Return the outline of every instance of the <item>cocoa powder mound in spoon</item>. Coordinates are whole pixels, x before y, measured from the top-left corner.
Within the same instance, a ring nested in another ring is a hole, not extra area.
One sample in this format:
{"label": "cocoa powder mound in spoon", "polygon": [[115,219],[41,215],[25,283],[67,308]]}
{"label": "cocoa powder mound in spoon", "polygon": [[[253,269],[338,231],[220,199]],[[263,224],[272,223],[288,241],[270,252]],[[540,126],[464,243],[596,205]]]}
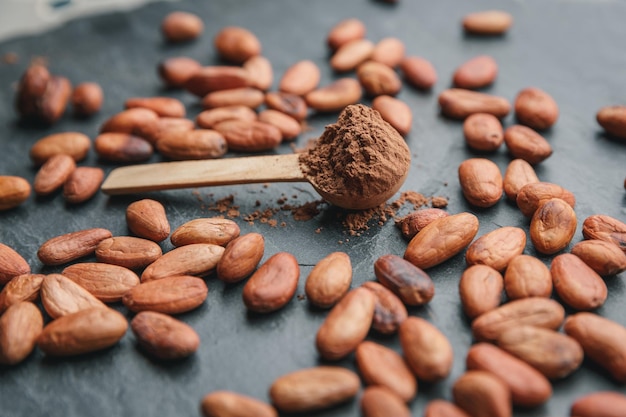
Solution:
{"label": "cocoa powder mound in spoon", "polygon": [[353,200],[357,203],[350,207],[356,209],[367,208],[365,202],[371,207],[378,205],[390,198],[400,187],[406,178],[411,160],[410,152],[403,138],[391,125],[384,121],[378,112],[364,105],[359,104],[348,106],[342,111],[336,123],[326,126],[325,131],[312,148],[301,154],[299,161],[303,172],[322,196],[339,196],[344,201]]}

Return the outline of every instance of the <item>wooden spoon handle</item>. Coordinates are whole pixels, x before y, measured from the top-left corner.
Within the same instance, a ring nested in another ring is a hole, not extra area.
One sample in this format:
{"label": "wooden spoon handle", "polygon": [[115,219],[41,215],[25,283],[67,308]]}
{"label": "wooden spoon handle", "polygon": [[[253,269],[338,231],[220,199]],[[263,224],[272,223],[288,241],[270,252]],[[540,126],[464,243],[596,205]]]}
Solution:
{"label": "wooden spoon handle", "polygon": [[213,160],[198,160],[160,163],[120,167],[111,171],[101,188],[104,193],[112,195],[182,188],[270,182],[303,182],[307,181],[300,168],[298,154],[286,154],[284,155],[275,155],[233,158]]}

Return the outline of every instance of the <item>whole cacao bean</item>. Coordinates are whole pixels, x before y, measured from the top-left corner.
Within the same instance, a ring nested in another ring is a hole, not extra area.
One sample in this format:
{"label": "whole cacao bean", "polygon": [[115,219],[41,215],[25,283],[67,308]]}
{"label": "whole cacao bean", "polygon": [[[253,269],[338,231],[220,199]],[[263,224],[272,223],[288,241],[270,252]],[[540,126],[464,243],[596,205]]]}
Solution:
{"label": "whole cacao bean", "polygon": [[391,68],[398,67],[404,58],[405,52],[405,45],[400,39],[393,37],[386,37],[377,42],[370,58],[371,60],[386,65]]}
{"label": "whole cacao bean", "polygon": [[202,32],[204,28],[204,25],[202,21],[197,15],[187,12],[175,11],[176,12],[169,13],[163,20],[161,24],[161,30],[165,39],[170,42],[184,42],[192,40],[198,37]]}
{"label": "whole cacao bean", "polygon": [[322,112],[331,112],[341,110],[351,104],[355,104],[361,99],[362,93],[361,86],[358,81],[351,78],[341,78],[328,85],[320,88],[309,93],[305,96],[305,100],[308,106],[315,110]]}
{"label": "whole cacao bean", "polygon": [[0,211],[8,210],[18,206],[27,200],[31,193],[31,184],[25,179],[18,176],[0,176]]}
{"label": "whole cacao bean", "polygon": [[516,116],[518,122],[531,128],[538,130],[543,130],[549,128],[557,121],[559,114],[559,109],[557,104],[553,98],[541,89],[532,88],[526,88],[519,92],[515,100],[514,105]]}
{"label": "whole cacao bean", "polygon": [[363,417],[384,417],[392,415],[396,417],[411,417],[411,412],[405,403],[396,394],[384,387],[376,386],[370,386],[365,389],[361,397],[360,404]]}
{"label": "whole cacao bean", "polygon": [[479,35],[502,35],[508,31],[513,22],[513,17],[508,12],[497,10],[488,10],[484,11],[471,13],[464,16],[462,23],[464,30],[469,33]]}
{"label": "whole cacao bean", "polygon": [[516,199],[517,205],[525,216],[532,217],[537,208],[546,201],[552,198],[559,198],[565,201],[573,208],[575,205],[575,197],[571,192],[556,184],[544,182],[532,182],[521,187],[518,192]]}
{"label": "whole cacao bean", "polygon": [[461,408],[471,415],[478,417],[512,417],[511,393],[507,385],[500,379],[496,376],[488,372],[476,370],[468,371],[456,380],[453,386],[452,391],[455,403]]}
{"label": "whole cacao bean", "polygon": [[61,265],[88,255],[93,253],[100,242],[105,239],[112,237],[111,231],[100,228],[93,228],[72,232],[52,238],[43,243],[38,250],[37,255],[41,262],[46,265]]}
{"label": "whole cacao bean", "polygon": [[372,100],[372,108],[380,113],[382,118],[396,129],[401,135],[405,136],[410,132],[412,125],[412,112],[409,106],[405,103],[393,97],[381,95]]}
{"label": "whole cacao bean", "polygon": [[514,125],[507,128],[504,132],[504,140],[509,151],[513,157],[522,159],[533,165],[537,164],[550,157],[553,151],[549,143],[543,137],[533,130],[525,126],[518,125]]}
{"label": "whole cacao bean", "polygon": [[565,248],[571,241],[575,233],[577,225],[577,221],[575,212],[569,204],[563,200],[558,198],[553,198],[542,203],[532,216],[530,227],[530,238],[535,248],[540,252],[546,254],[553,254]]}
{"label": "whole cacao bean", "polygon": [[476,89],[481,88],[489,85],[493,83],[497,77],[498,69],[497,63],[492,57],[485,55],[481,55],[467,61],[457,68],[453,76],[453,83],[457,88]]}
{"label": "whole cacao bean", "polygon": [[486,265],[473,265],[466,269],[463,273],[459,282],[459,292],[461,301],[464,311],[471,319],[479,316],[498,307],[501,303],[503,286],[503,280],[502,276],[498,271],[491,267]]}
{"label": "whole cacao bean", "polygon": [[459,165],[458,172],[459,180],[463,194],[470,204],[484,208],[494,206],[500,199],[503,192],[502,177],[498,166],[490,160],[483,158],[472,158],[464,161]]}
{"label": "whole cacao bean", "polygon": [[471,148],[480,151],[486,151],[488,152],[497,150],[502,144],[504,140],[502,125],[496,117],[490,114],[484,113],[476,113],[471,115],[464,121],[463,128],[464,135],[467,145]]}
{"label": "whole cacao bean", "polygon": [[382,334],[392,334],[396,332],[403,321],[409,316],[406,308],[400,299],[393,293],[379,283],[370,281],[361,285],[374,293],[376,297],[376,302],[372,324],[372,328]]}
{"label": "whole cacao bean", "polygon": [[536,258],[528,255],[518,255],[510,261],[504,276],[504,286],[508,297],[513,300],[522,298],[533,297],[544,297],[549,298],[552,293],[552,277],[550,271],[543,262]]}
{"label": "whole cacao bean", "polygon": [[586,264],[597,273],[602,276],[618,274],[626,270],[626,253],[621,251],[619,247],[612,243],[596,239],[592,239],[579,242],[571,248],[571,253],[579,257]]}
{"label": "whole cacao bean", "polygon": [[580,397],[572,404],[571,411],[571,416],[582,417],[620,417],[626,407],[626,396],[620,393],[607,391],[605,392],[596,392]]}
{"label": "whole cacao bean", "polygon": [[293,297],[297,288],[300,272],[297,260],[294,256],[286,252],[279,252],[268,259],[249,279],[243,289],[242,296],[244,303],[249,310],[259,313],[267,313],[275,311],[285,306]]}
{"label": "whole cacao bean", "polygon": [[321,76],[319,68],[313,61],[307,60],[303,60],[295,63],[286,70],[281,79],[279,85],[279,90],[282,92],[302,96],[314,90],[319,84]]}
{"label": "whole cacao bean", "polygon": [[28,263],[19,253],[9,246],[2,243],[0,243],[0,284],[7,284],[16,276],[30,273],[31,269]]}
{"label": "whole cacao bean", "polygon": [[135,316],[131,322],[131,328],[141,348],[151,356],[160,359],[170,360],[175,359],[181,359],[192,355],[198,348],[200,344],[200,338],[193,328],[188,325],[165,314],[152,311],[142,311]]}
{"label": "whole cacao bean", "polygon": [[204,417],[242,417],[246,416],[267,417],[278,417],[276,410],[271,406],[254,398],[242,395],[234,392],[226,391],[215,391],[206,395],[203,399],[201,405],[201,409]]}
{"label": "whole cacao bean", "polygon": [[264,253],[264,240],[263,236],[257,233],[250,233],[238,237],[227,244],[222,256],[218,262],[216,270],[218,279],[228,283],[232,283],[240,281],[250,275],[254,270],[262,258]]}
{"label": "whole cacao bean", "polygon": [[327,36],[327,44],[331,49],[336,50],[341,46],[353,40],[364,38],[366,32],[366,28],[362,21],[355,18],[350,18],[341,21],[332,27]]}
{"label": "whole cacao bean", "polygon": [[622,325],[616,322],[592,313],[581,312],[570,316],[566,320],[564,326],[564,330],[567,335],[575,339],[582,347],[586,356],[590,358],[604,368],[612,375],[614,379],[622,383],[626,380],[626,347],[622,342],[626,336],[626,328]]}
{"label": "whole cacao bean", "polygon": [[430,89],[437,82],[437,72],[433,65],[427,60],[423,58],[415,56],[410,56],[405,58],[404,58],[400,64],[400,68],[406,81],[414,87],[419,89],[426,90]]}
{"label": "whole cacao bean", "polygon": [[512,301],[477,317],[472,323],[472,331],[475,338],[479,341],[492,341],[496,339],[509,328],[514,328],[526,325],[551,329],[558,329],[563,322],[565,314],[564,308],[557,302],[548,298],[538,297],[530,297]]}
{"label": "whole cacao bean", "polygon": [[593,215],[586,218],[583,224],[582,232],[585,239],[599,239],[616,244],[622,251],[626,253],[626,224],[615,218],[605,215]]}
{"label": "whole cacao bean", "polygon": [[440,380],[448,376],[452,367],[454,357],[452,347],[446,336],[442,333],[434,326],[425,320],[417,317],[408,317],[401,325],[399,331],[400,341],[405,358],[409,366],[418,379],[431,382]]}
{"label": "whole cacao bean", "polygon": [[428,208],[415,211],[402,218],[398,221],[396,221],[396,225],[400,227],[403,237],[410,240],[425,227],[433,221],[439,218],[449,216],[449,213],[439,208]]}
{"label": "whole cacao bean", "polygon": [[447,260],[457,254],[470,244],[478,231],[479,225],[477,217],[470,213],[461,213],[453,215],[435,220],[427,226],[410,241],[404,255],[404,258],[419,268],[425,269],[439,264]]}
{"label": "whole cacao bean", "polygon": [[14,365],[19,363],[28,357],[35,347],[37,338],[39,337],[43,329],[43,318],[41,313],[37,307],[33,303],[25,301],[21,301],[10,306],[0,318],[0,364],[9,365]]}
{"label": "whole cacao bean", "polygon": [[506,269],[509,263],[513,258],[522,253],[526,245],[526,234],[523,229],[515,227],[505,226],[492,231],[480,237],[469,246],[466,252],[466,260],[469,265],[480,264],[487,265],[501,272]]}
{"label": "whole cacao bean", "polygon": [[163,206],[160,202],[150,199],[144,199],[133,202],[126,208],[126,221],[130,231],[139,237],[145,238],[157,242],[162,241],[168,237],[170,233],[170,226]]}
{"label": "whole cacao bean", "polygon": [[509,200],[516,201],[518,193],[523,186],[532,183],[538,183],[539,181],[533,167],[529,163],[522,159],[514,159],[508,164],[503,181],[503,189]]}
{"label": "whole cacao bean", "polygon": [[375,261],[374,266],[375,274],[379,282],[398,296],[406,305],[416,306],[426,304],[433,298],[435,289],[431,278],[422,270],[399,256],[390,254],[382,256]]}
{"label": "whole cacao bean", "polygon": [[405,402],[409,402],[415,397],[418,388],[416,379],[404,360],[400,355],[393,350],[382,345],[369,341],[364,341],[357,348],[355,357],[358,369],[365,383],[369,385],[382,386],[393,392]]}
{"label": "whole cacao bean", "polygon": [[604,304],[608,294],[606,285],[600,276],[588,266],[579,258],[572,254],[562,254],[555,257],[552,262],[550,269],[553,281],[553,286],[557,293],[564,303],[578,310],[589,310],[597,308]]}
{"label": "whole cacao bean", "polygon": [[328,308],[334,305],[348,292],[352,279],[352,267],[350,257],[346,254],[342,252],[333,252],[318,262],[308,275],[305,286],[305,292],[309,301],[314,305],[321,308]]}
{"label": "whole cacao bean", "polygon": [[250,31],[244,28],[235,26],[229,26],[220,30],[214,38],[214,45],[220,56],[224,59],[232,62],[236,64],[242,64],[249,59],[255,56],[260,55],[261,51],[261,44],[257,37]]}
{"label": "whole cacao bean", "polygon": [[321,356],[328,360],[337,360],[346,356],[357,348],[367,335],[371,325],[375,308],[376,298],[374,294],[365,288],[356,288],[344,296],[339,303],[334,306],[318,330],[316,338],[316,347]]}
{"label": "whole cacao bean", "polygon": [[453,88],[444,91],[440,94],[438,100],[442,113],[446,116],[457,119],[464,119],[475,113],[486,113],[491,114],[498,118],[503,118],[510,112],[511,106],[508,100],[504,98],[487,94],[457,88]]}
{"label": "whole cacao bean", "polygon": [[596,117],[597,121],[604,130],[610,135],[619,139],[626,140],[626,106],[621,106],[607,106],[602,108],[597,112]]}

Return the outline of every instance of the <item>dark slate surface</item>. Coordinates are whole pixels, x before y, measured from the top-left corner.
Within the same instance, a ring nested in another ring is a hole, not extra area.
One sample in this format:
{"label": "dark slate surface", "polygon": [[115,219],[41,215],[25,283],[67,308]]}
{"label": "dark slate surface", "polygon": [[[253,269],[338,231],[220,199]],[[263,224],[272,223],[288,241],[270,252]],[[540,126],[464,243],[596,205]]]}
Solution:
{"label": "dark slate surface", "polygon": [[[600,106],[626,102],[624,39],[626,4],[616,1],[479,1],[445,0],[434,2],[402,1],[395,6],[363,0],[323,1],[217,1],[209,2],[188,1],[153,4],[130,13],[114,13],[75,21],[44,35],[1,42],[0,55],[15,51],[21,60],[15,65],[0,64],[0,174],[20,175],[32,181],[36,172],[28,157],[29,148],[37,139],[54,132],[78,130],[94,138],[102,121],[121,109],[128,96],[170,95],[184,100],[192,117],[200,110],[195,98],[183,92],[163,90],[154,70],[158,61],[169,56],[188,55],[206,64],[218,62],[212,47],[212,36],[225,25],[243,25],[258,35],[278,77],[291,64],[300,59],[313,59],[322,69],[324,85],[334,78],[327,64],[328,52],[324,40],[329,29],[342,18],[358,17],[366,23],[370,40],[394,35],[406,42],[408,53],[427,57],[439,71],[439,81],[431,93],[420,93],[406,86],[398,97],[410,104],[414,115],[413,132],[406,138],[414,156],[409,177],[402,189],[450,197],[449,212],[471,211],[480,218],[480,235],[507,224],[528,229],[528,220],[505,200],[485,211],[469,207],[461,195],[456,172],[460,161],[476,155],[465,147],[460,122],[447,120],[438,115],[437,94],[447,87],[456,66],[479,53],[493,55],[500,67],[499,79],[485,91],[513,99],[518,91],[530,85],[547,90],[560,105],[561,119],[545,136],[554,148],[553,156],[536,168],[540,179],[564,185],[576,194],[579,225],[574,242],[582,239],[580,228],[585,217],[600,212],[626,221],[625,167],[626,145],[605,138],[594,119]],[[247,314],[240,297],[243,284],[226,286],[209,277],[210,296],[201,308],[179,317],[199,331],[203,344],[195,356],[179,363],[164,364],[151,361],[138,351],[130,331],[117,346],[99,353],[63,360],[47,359],[38,350],[20,366],[0,369],[0,416],[196,416],[202,395],[217,389],[230,389],[265,400],[270,383],[281,374],[321,363],[313,345],[316,332],[326,313],[311,309],[305,300],[293,299],[282,311],[263,316]],[[304,280],[315,263],[331,251],[347,251],[354,265],[353,287],[374,278],[372,263],[384,253],[403,254],[406,244],[391,221],[381,227],[376,225],[359,237],[350,237],[336,216],[341,212],[328,208],[313,220],[300,223],[284,212],[275,217],[287,226],[274,228],[257,222],[252,226],[238,218],[243,233],[257,231],[266,237],[265,259],[278,251],[293,252],[302,267],[298,294],[304,294]],[[0,213],[0,241],[13,247],[27,259],[34,272],[58,272],[62,268],[44,268],[35,255],[40,243],[59,234],[91,227],[107,227],[116,235],[129,234],[123,217],[127,204],[146,195],[110,199],[101,193],[85,204],[67,207],[59,193],[47,198],[31,198],[16,210]],[[69,77],[74,82],[97,81],[105,88],[106,101],[101,113],[89,120],[75,120],[68,114],[50,129],[19,124],[12,106],[15,83],[33,56],[45,56],[52,72]],[[451,398],[451,385],[464,369],[464,357],[472,341],[468,322],[461,310],[457,285],[465,264],[462,254],[429,271],[436,284],[436,297],[427,307],[411,309],[410,313],[430,320],[448,336],[454,345],[455,359],[452,375],[440,383],[420,386],[419,396],[410,404],[414,415],[421,415],[428,399]],[[277,207],[276,201],[284,193],[292,204],[318,198],[307,184],[230,186],[199,191],[203,204],[189,189],[148,195],[163,202],[173,229],[190,219],[216,215],[202,207],[233,193],[242,213],[253,212],[256,199],[265,207]],[[568,378],[554,383],[554,396],[546,405],[532,410],[515,410],[515,416],[566,416],[575,397],[597,390],[626,391],[593,364],[585,362],[583,367]],[[507,37],[486,39],[464,36],[458,22],[468,12],[498,7],[512,12],[516,22]],[[206,23],[206,30],[197,42],[179,46],[164,45],[159,32],[160,20],[170,11],[181,9],[198,13]],[[598,313],[626,325],[623,299],[626,291],[622,275],[606,278],[610,297]],[[336,114],[311,117],[311,130],[297,139],[298,146],[321,133],[325,124],[335,121]],[[359,415],[356,400],[319,416]],[[489,157],[504,171],[510,158],[503,148]],[[369,337],[399,350],[398,337],[382,339],[373,334]],[[83,165],[114,166],[99,163],[93,150]],[[337,364],[354,369],[352,355]],[[536,254],[529,241],[525,253]],[[504,125],[514,124],[514,116],[508,116]],[[277,152],[292,152],[285,144]],[[552,258],[540,257],[548,264]]]}

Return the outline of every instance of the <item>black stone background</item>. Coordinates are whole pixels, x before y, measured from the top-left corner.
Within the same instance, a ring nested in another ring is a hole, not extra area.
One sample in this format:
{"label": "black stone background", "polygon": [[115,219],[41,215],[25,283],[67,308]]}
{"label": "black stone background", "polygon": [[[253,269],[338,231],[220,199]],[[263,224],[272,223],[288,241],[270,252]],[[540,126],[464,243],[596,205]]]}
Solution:
{"label": "black stone background", "polygon": [[[432,92],[424,93],[405,86],[398,97],[408,103],[414,114],[413,130],[406,139],[414,155],[409,176],[402,189],[449,197],[448,212],[472,211],[480,218],[479,236],[504,225],[528,228],[529,221],[505,198],[492,208],[482,210],[469,206],[461,195],[456,169],[462,160],[479,155],[465,147],[461,123],[440,117],[436,96],[448,86],[456,66],[479,54],[491,54],[499,64],[499,79],[484,91],[513,99],[522,88],[536,85],[551,94],[560,105],[560,120],[544,135],[553,147],[554,155],[535,168],[541,180],[559,183],[577,196],[578,229],[572,244],[582,239],[581,226],[586,217],[600,212],[626,221],[626,194],[622,184],[626,175],[626,144],[606,138],[595,121],[596,111],[604,105],[626,103],[626,54],[624,50],[626,3],[620,1],[544,0],[495,1],[483,0],[400,1],[396,6],[365,0],[190,1],[155,3],[131,12],[114,13],[73,21],[50,33],[0,42],[0,56],[13,51],[20,57],[17,65],[0,64],[0,175],[20,175],[32,182],[36,169],[27,156],[32,143],[53,132],[80,131],[95,139],[101,122],[122,109],[123,101],[130,96],[166,95],[182,99],[188,107],[189,118],[201,111],[196,98],[184,92],[163,89],[154,68],[165,57],[187,55],[209,65],[219,62],[211,43],[214,36],[225,25],[240,25],[253,31],[263,44],[263,54],[271,60],[275,73],[274,89],[283,71],[297,60],[312,59],[322,68],[322,85],[336,78],[328,65],[329,52],[324,42],[329,29],[342,18],[357,17],[366,23],[371,41],[392,35],[405,41],[408,54],[429,58],[440,76]],[[229,389],[267,401],[271,381],[286,373],[321,363],[314,347],[315,333],[327,314],[295,297],[283,310],[267,315],[247,314],[240,295],[244,283],[228,286],[208,277],[209,297],[199,309],[179,317],[194,327],[203,341],[198,352],[187,360],[168,365],[150,360],[137,349],[130,330],[118,344],[106,351],[68,359],[49,359],[38,350],[19,366],[0,368],[0,416],[196,416],[202,396],[216,389]],[[318,199],[309,184],[271,184],[198,189],[204,204],[189,189],[113,198],[101,194],[81,205],[67,206],[59,193],[47,198],[32,197],[17,209],[0,213],[0,241],[15,248],[28,261],[34,272],[59,272],[62,268],[44,268],[35,255],[39,245],[53,236],[85,228],[106,227],[115,235],[128,235],[123,211],[130,202],[147,196],[163,202],[173,230],[190,219],[217,215],[203,208],[232,193],[243,214],[254,212],[256,199],[265,207],[275,207],[283,194],[292,205]],[[303,296],[305,279],[314,264],[331,251],[344,251],[351,256],[354,270],[353,287],[374,278],[373,261],[387,253],[402,255],[407,245],[392,221],[364,232],[360,237],[349,236],[337,216],[343,212],[329,207],[311,221],[296,221],[286,212],[275,216],[287,226],[272,228],[257,221],[253,226],[238,218],[242,233],[261,232],[266,238],[265,259],[280,250],[295,254],[302,268],[297,294]],[[76,120],[68,113],[57,125],[47,128],[19,124],[12,105],[16,82],[32,57],[45,56],[53,73],[67,76],[72,82],[95,81],[103,86],[106,98],[101,112],[89,120]],[[451,385],[465,371],[464,359],[472,340],[468,321],[462,312],[456,285],[465,266],[463,254],[428,271],[436,284],[436,295],[428,306],[410,309],[410,313],[433,322],[452,342],[456,359],[450,377],[433,385],[421,384],[418,396],[410,405],[414,415],[422,415],[426,403],[433,398],[451,399]],[[515,409],[515,417],[568,416],[571,403],[579,396],[596,390],[626,391],[608,377],[606,372],[587,362],[570,377],[554,382],[554,397],[544,406],[530,410]],[[481,38],[464,35],[459,22],[465,13],[499,7],[515,15],[514,26],[505,37]],[[197,41],[182,45],[165,45],[158,30],[162,18],[174,9],[195,12],[205,20],[205,31]],[[626,290],[623,275],[606,278],[610,297],[597,313],[626,325],[624,298]],[[310,116],[311,130],[297,138],[298,147],[322,132],[325,125],[336,120],[336,114]],[[316,416],[358,416],[358,399]],[[488,157],[504,171],[511,158],[504,147]],[[93,150],[80,165],[101,166],[108,172],[115,165],[99,162]],[[399,350],[398,337],[383,338],[371,333],[368,338]],[[353,355],[336,364],[354,370]],[[290,153],[292,148],[285,144],[276,153]],[[505,127],[515,122],[513,114],[504,119]],[[529,240],[525,253],[537,255]],[[112,305],[132,319],[122,305]],[[161,244],[164,250],[172,249],[168,241]],[[539,256],[548,265],[552,257]]]}

